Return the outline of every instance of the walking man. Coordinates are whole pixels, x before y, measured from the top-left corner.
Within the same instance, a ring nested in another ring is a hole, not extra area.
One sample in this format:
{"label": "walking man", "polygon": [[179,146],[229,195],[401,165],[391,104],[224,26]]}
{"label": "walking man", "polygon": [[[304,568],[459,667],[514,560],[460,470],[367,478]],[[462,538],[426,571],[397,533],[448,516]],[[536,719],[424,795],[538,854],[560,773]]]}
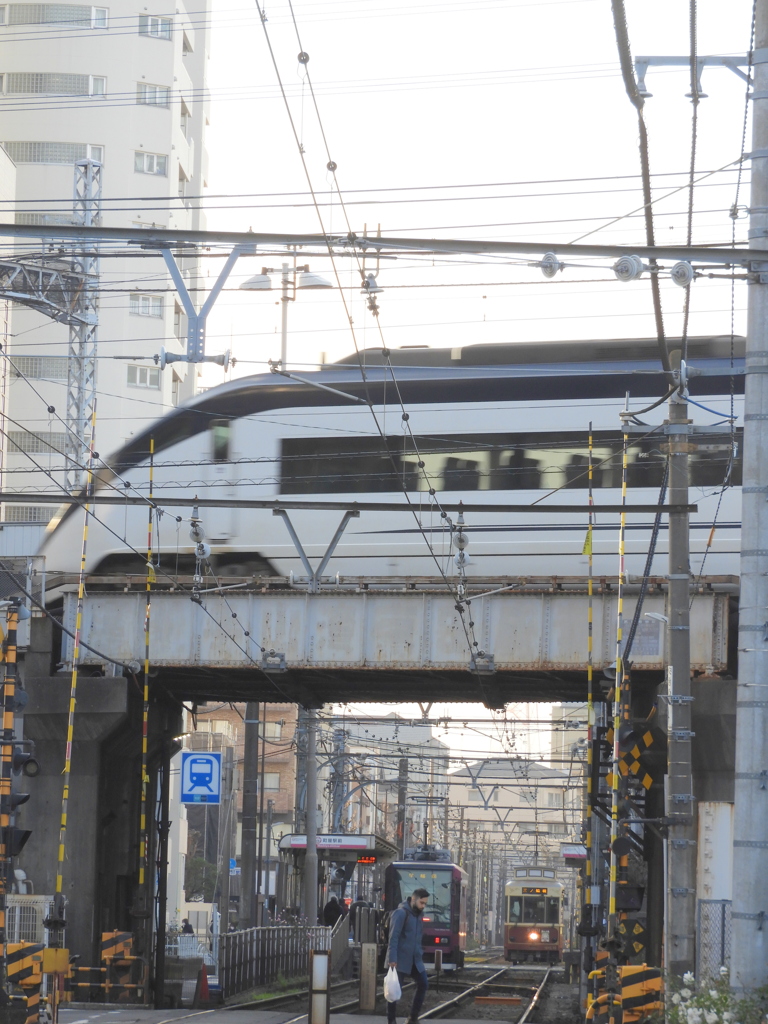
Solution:
{"label": "walking man", "polygon": [[[417,1024],[418,1018],[428,987],[427,977],[422,954],[423,911],[427,904],[429,893],[425,888],[417,888],[409,898],[402,902],[390,917],[387,962],[390,967],[394,966],[397,971],[401,986],[407,978],[412,978],[417,984],[409,1015],[405,1024]],[[387,1002],[388,1024],[396,1024],[397,1002]]]}

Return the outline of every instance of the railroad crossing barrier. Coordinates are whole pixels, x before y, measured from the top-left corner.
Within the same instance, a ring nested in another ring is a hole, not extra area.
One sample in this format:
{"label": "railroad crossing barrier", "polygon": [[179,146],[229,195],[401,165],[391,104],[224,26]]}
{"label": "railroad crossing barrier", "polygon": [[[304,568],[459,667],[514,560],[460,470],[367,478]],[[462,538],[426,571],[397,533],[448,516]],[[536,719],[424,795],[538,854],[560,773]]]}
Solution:
{"label": "railroad crossing barrier", "polygon": [[288,979],[307,976],[309,969],[309,954],[311,950],[330,951],[332,941],[331,928],[323,926],[308,927],[283,925],[270,927],[258,927],[221,935],[219,950],[219,983],[224,999],[276,981],[279,976]]}

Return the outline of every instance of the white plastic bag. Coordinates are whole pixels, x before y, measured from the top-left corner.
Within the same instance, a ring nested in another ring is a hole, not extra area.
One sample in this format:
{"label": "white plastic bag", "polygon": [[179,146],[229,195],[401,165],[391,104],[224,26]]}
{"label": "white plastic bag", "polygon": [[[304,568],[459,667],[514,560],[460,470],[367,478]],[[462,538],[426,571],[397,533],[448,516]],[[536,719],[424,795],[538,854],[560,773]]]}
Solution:
{"label": "white plastic bag", "polygon": [[396,1002],[401,998],[402,992],[397,972],[395,967],[390,967],[385,977],[383,988],[385,1000],[388,1002]]}

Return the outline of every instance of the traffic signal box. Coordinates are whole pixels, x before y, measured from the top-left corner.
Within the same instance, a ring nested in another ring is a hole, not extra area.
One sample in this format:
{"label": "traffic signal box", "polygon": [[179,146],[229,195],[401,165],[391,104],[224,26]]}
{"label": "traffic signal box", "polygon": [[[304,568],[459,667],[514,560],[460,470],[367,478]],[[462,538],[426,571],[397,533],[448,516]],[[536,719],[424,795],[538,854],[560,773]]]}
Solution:
{"label": "traffic signal box", "polygon": [[97,968],[85,967],[72,967],[65,997],[68,1001],[99,1002],[142,1002],[147,988],[146,965],[144,959],[132,955],[133,935],[129,932],[114,931],[102,933],[101,950],[101,966]]}

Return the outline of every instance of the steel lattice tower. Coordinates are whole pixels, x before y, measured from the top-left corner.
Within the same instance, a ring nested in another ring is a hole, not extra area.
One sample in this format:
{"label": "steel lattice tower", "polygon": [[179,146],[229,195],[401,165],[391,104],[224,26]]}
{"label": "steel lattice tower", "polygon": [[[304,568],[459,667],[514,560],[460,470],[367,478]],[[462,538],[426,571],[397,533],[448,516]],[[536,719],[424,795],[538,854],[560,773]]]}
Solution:
{"label": "steel lattice tower", "polygon": [[[65,449],[65,485],[70,494],[80,490],[84,481],[85,454],[90,442],[91,426],[95,405],[99,262],[97,248],[85,242],[74,252],[73,269],[83,277],[83,284],[72,309],[79,321],[70,325],[68,353],[68,377],[66,415],[67,431]],[[90,227],[99,227],[101,222],[102,164],[88,159],[75,163],[74,196],[74,222]]]}

